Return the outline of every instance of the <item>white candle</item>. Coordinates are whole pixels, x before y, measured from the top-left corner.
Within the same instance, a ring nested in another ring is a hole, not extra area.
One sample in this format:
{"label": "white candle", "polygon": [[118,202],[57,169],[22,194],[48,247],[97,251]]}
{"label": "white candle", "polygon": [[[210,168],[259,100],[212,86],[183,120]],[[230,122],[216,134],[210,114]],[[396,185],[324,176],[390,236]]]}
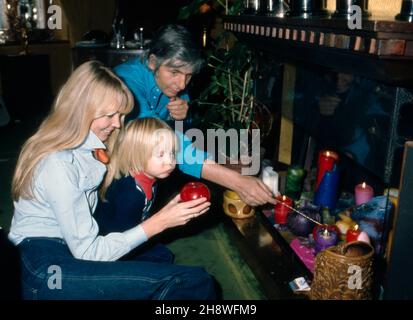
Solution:
{"label": "white candle", "polygon": [[277,196],[279,193],[278,185],[279,183],[279,176],[277,172],[273,170],[274,169],[270,166],[263,168],[262,181],[268,186],[275,196]]}

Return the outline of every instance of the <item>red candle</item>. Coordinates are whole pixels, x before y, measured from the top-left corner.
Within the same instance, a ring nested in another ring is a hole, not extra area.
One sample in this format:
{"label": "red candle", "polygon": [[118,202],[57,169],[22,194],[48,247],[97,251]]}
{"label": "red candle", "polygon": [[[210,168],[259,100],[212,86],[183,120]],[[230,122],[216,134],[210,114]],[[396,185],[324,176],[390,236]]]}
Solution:
{"label": "red candle", "polygon": [[369,201],[373,198],[374,194],[374,191],[372,187],[363,182],[362,184],[358,184],[355,188],[355,201],[356,205],[360,205],[365,203]]}
{"label": "red candle", "polygon": [[318,159],[318,167],[316,183],[316,191],[326,171],[332,171],[335,163],[338,159],[338,154],[332,151],[323,150],[325,151],[320,151]]}
{"label": "red candle", "polygon": [[274,217],[275,223],[280,224],[286,224],[287,222],[287,217],[288,215],[291,211],[291,209],[286,206],[285,205],[285,204],[292,208],[293,202],[293,200],[284,195],[283,196],[279,195],[281,196],[276,197],[277,201],[278,201],[276,205],[275,204]]}
{"label": "red candle", "polygon": [[346,234],[346,241],[347,243],[350,242],[358,241],[358,238],[361,232],[359,229],[358,225],[355,225],[352,229],[348,229],[347,233]]}

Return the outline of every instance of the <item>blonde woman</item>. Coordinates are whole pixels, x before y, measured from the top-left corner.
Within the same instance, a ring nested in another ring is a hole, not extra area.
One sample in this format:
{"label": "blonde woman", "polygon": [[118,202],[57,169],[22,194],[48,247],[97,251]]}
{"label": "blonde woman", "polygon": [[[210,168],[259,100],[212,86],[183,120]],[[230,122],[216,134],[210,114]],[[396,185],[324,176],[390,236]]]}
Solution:
{"label": "blonde woman", "polygon": [[162,220],[162,224],[143,223],[123,232],[111,233],[104,236],[98,235],[98,226],[93,216],[98,200],[97,188],[102,182],[106,169],[105,165],[93,157],[92,150],[113,145],[125,115],[131,110],[133,101],[129,90],[110,70],[95,61],[86,63],[76,69],[58,94],[51,113],[43,122],[38,130],[23,146],[16,168],[12,185],[12,194],[14,198],[14,213],[9,238],[19,249],[21,258],[23,299],[206,299],[214,297],[212,278],[200,268],[180,267],[172,265],[163,269],[161,263],[155,270],[152,263],[136,261],[116,261],[164,228],[185,223],[196,214],[207,209],[210,204],[202,200],[183,206],[174,199],[158,213],[171,218]]}

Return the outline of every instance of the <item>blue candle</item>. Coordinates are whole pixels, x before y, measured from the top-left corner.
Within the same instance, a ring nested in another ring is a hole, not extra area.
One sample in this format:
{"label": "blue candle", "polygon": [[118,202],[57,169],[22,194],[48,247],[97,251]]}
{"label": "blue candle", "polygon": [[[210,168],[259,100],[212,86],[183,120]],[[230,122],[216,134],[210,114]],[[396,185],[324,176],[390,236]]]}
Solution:
{"label": "blue candle", "polygon": [[335,165],[332,171],[326,171],[316,192],[314,202],[317,205],[331,209],[335,208],[336,203],[337,199],[337,193],[339,177],[339,173],[337,168]]}

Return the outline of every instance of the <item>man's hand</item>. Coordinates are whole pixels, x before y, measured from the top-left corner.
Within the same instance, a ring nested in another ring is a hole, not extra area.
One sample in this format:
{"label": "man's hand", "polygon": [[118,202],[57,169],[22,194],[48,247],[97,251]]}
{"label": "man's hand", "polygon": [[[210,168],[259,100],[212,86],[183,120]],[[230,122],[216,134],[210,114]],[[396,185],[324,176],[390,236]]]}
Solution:
{"label": "man's hand", "polygon": [[275,201],[271,191],[268,188],[261,180],[255,177],[251,176],[239,176],[238,178],[240,181],[234,189],[243,201],[248,204],[252,206],[256,206],[261,205],[268,203],[276,204],[276,201]]}
{"label": "man's hand", "polygon": [[338,96],[334,96],[331,95],[327,96],[320,97],[319,104],[319,108],[320,114],[324,115],[325,116],[332,116],[341,100]]}
{"label": "man's hand", "polygon": [[187,113],[189,108],[188,103],[187,101],[177,97],[172,97],[174,98],[170,98],[170,102],[168,103],[167,108],[169,111],[172,118],[176,120],[183,120],[187,117]]}
{"label": "man's hand", "polygon": [[245,203],[252,206],[262,205],[266,203],[276,204],[277,203],[272,193],[266,185],[261,180],[256,177],[250,176],[244,176],[237,172],[218,164],[211,160],[205,159],[201,175],[205,179],[218,184],[236,192]]}

